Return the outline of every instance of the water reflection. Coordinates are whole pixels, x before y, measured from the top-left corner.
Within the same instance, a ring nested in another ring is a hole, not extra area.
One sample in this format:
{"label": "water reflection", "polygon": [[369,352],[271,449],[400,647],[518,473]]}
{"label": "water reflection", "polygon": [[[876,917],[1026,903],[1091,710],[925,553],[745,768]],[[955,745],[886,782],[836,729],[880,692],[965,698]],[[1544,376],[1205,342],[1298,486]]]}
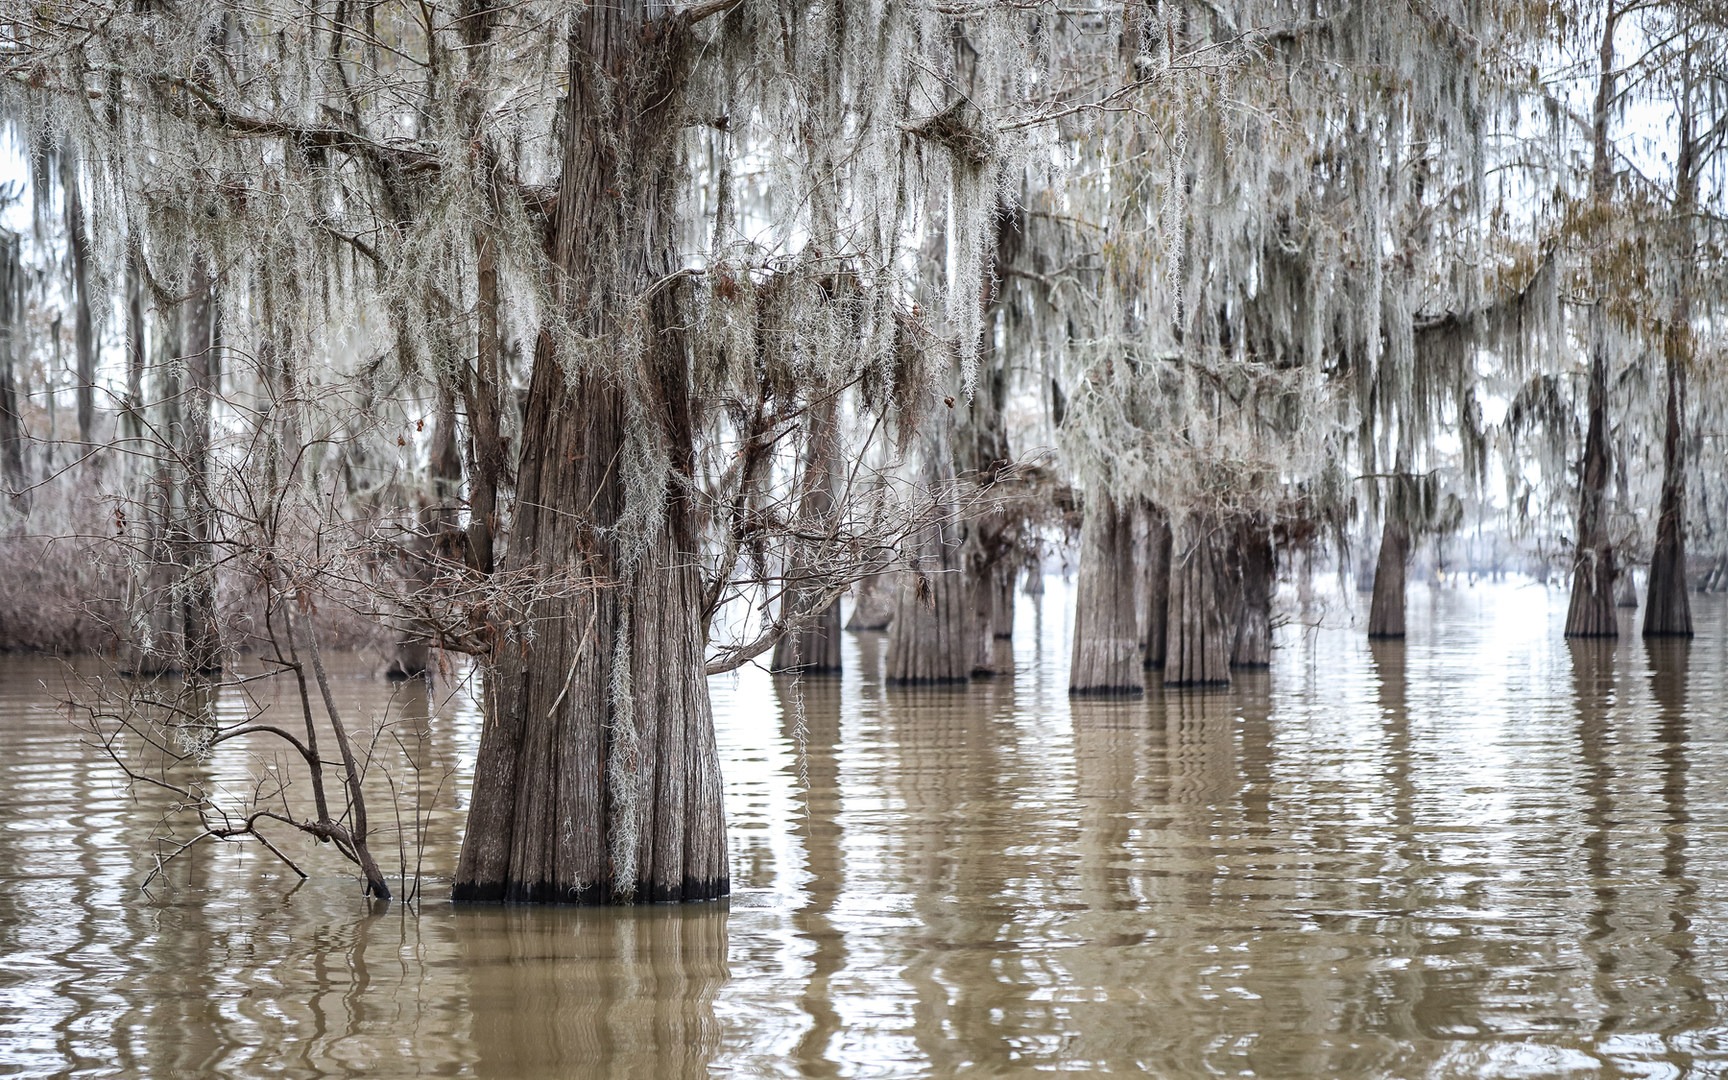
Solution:
{"label": "water reflection", "polygon": [[722,1034],[714,1012],[715,996],[728,979],[728,910],[724,903],[691,907],[617,911],[598,909],[539,911],[511,908],[458,911],[450,929],[458,944],[461,972],[466,978],[465,1006],[476,1019],[469,1034],[475,1076],[508,1079],[567,1076],[574,1070],[594,1076],[639,1077],[648,1080],[705,1074],[719,1049]]}
{"label": "water reflection", "polygon": [[[361,660],[331,673],[376,756],[367,791],[405,808],[380,826],[393,873],[428,875],[424,905],[367,906],[348,866],[309,843],[290,848],[314,876],[304,885],[256,847],[194,849],[145,897],[136,890],[169,800],[122,789],[97,751],[76,745],[37,682],[59,671],[43,661],[0,657],[0,1072],[176,1077],[256,1075],[690,1076],[1010,1075],[1055,1069],[1181,1076],[1718,1075],[1728,1070],[1722,987],[1728,986],[1728,791],[1708,780],[1728,769],[1720,718],[1728,704],[1723,605],[1701,597],[1695,642],[1566,642],[1558,635],[1565,594],[1512,587],[1413,593],[1408,640],[1368,644],[1348,626],[1286,632],[1273,667],[1220,692],[1153,689],[1141,700],[1066,698],[1068,597],[1056,579],[1019,606],[1013,673],[960,690],[884,687],[881,635],[847,635],[845,676],[788,681],[750,670],[712,683],[725,766],[737,895],[726,905],[620,911],[450,908],[443,903],[479,716],[458,682],[383,684]],[[270,753],[216,753],[179,774],[213,789],[258,782]],[[227,690],[206,702],[224,721],[294,701]]]}

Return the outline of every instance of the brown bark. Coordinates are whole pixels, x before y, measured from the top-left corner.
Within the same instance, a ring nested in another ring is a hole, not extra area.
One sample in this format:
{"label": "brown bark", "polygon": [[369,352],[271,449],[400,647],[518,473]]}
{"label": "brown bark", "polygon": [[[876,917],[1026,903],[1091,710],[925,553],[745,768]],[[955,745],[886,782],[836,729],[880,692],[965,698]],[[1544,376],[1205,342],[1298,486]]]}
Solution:
{"label": "brown bark", "polygon": [[[1663,336],[1664,368],[1666,380],[1663,473],[1656,534],[1652,555],[1643,630],[1644,637],[1691,637],[1694,632],[1686,573],[1685,510],[1686,497],[1684,432],[1688,366],[1691,360],[1691,321],[1689,287],[1684,280],[1677,284],[1671,314]],[[1682,108],[1679,126],[1679,152],[1676,165],[1675,258],[1682,266],[1691,256],[1691,220],[1696,200],[1697,177],[1693,138],[1693,115],[1689,106]]]}
{"label": "brown bark", "polygon": [[[916,531],[914,553],[907,570],[899,574],[886,656],[886,679],[893,683],[943,683],[968,681],[976,655],[977,626],[970,587],[966,530],[959,520],[958,507],[944,502],[929,523]],[[952,487],[954,480],[953,422],[941,415],[929,422],[923,434],[921,482],[926,490],[937,491]]]}
{"label": "brown bark", "polygon": [[77,158],[69,144],[62,149],[61,162],[64,209],[71,259],[74,311],[74,336],[76,359],[76,409],[81,453],[88,453],[95,445],[95,404],[94,400],[96,355],[92,309],[89,286],[90,260],[88,228],[82,201]]}
{"label": "brown bark", "polygon": [[137,450],[139,441],[144,437],[143,411],[144,407],[144,381],[147,364],[144,316],[144,289],[135,254],[129,254],[126,269],[126,392],[121,436],[131,444],[130,449]]}
{"label": "brown bark", "polygon": [[969,678],[975,656],[975,625],[958,543],[947,536],[952,527],[935,524],[925,528],[915,568],[901,573],[889,633],[886,667],[887,682],[907,684],[965,682]]}
{"label": "brown bark", "polygon": [[[143,468],[136,499],[127,508],[131,568],[124,607],[125,624],[117,630],[121,643],[120,670],[131,675],[150,677],[181,671],[185,654],[185,612],[173,597],[182,572],[178,560],[183,544],[183,484],[175,469],[183,422],[181,408],[184,398],[183,363],[160,363],[154,372],[156,404],[151,407],[150,435],[139,445],[135,458]],[[182,358],[184,307],[161,320],[157,356]]]}
{"label": "brown bark", "polygon": [[[212,403],[219,394],[220,369],[215,292],[206,264],[195,255],[189,264],[187,300],[174,313],[161,353],[174,358],[158,371],[160,404],[150,429],[161,443],[141,443],[136,451],[151,463],[139,500],[130,508],[137,562],[126,608],[129,620],[122,631],[122,669],[141,676],[206,673],[220,669],[221,634],[216,606],[213,540],[215,506],[210,493]],[[135,363],[142,363],[142,343],[130,345]],[[126,425],[144,430],[139,416],[128,416]]]}
{"label": "brown bark", "polygon": [[1276,563],[1270,526],[1263,521],[1251,519],[1241,525],[1237,534],[1236,562],[1240,572],[1239,603],[1231,665],[1237,668],[1265,668],[1270,666],[1272,658],[1272,603],[1276,585]]}
{"label": "brown bark", "polygon": [[[1601,301],[1591,310],[1590,359],[1587,396],[1587,428],[1580,477],[1572,588],[1565,631],[1567,637],[1614,637],[1618,634],[1615,598],[1617,575],[1615,553],[1608,534],[1606,490],[1611,468],[1608,440],[1607,403],[1608,357]],[[1620,14],[1610,2],[1605,17],[1599,51],[1599,77],[1593,115],[1592,196],[1600,206],[1610,198],[1612,178],[1608,141],[1608,125],[1614,85],[1613,35]]]}
{"label": "brown bark", "polygon": [[1148,503],[1145,508],[1148,526],[1145,570],[1142,575],[1145,600],[1142,616],[1142,662],[1144,667],[1157,669],[1165,666],[1167,652],[1172,550],[1172,534],[1169,516],[1162,507]]}
{"label": "brown bark", "polygon": [[21,254],[21,237],[12,233],[0,233],[0,476],[15,506],[22,508],[26,483],[23,455],[23,431],[16,367],[21,350],[25,292],[25,275]]}
{"label": "brown bark", "polygon": [[[840,608],[838,596],[824,604],[821,597],[832,592],[821,576],[821,554],[815,545],[799,542],[793,557],[783,603],[799,621],[776,642],[770,667],[777,672],[833,673],[841,670]],[[813,409],[804,451],[804,473],[797,513],[804,532],[819,531],[833,508],[837,483],[838,432],[834,400],[830,397],[825,405]],[[804,615],[815,603],[824,605],[814,617]]]}
{"label": "brown bark", "polygon": [[498,319],[498,277],[495,240],[483,229],[477,229],[475,238],[477,258],[478,327],[476,359],[473,368],[463,367],[461,385],[468,422],[470,472],[469,489],[468,564],[477,573],[491,574],[496,562],[496,539],[500,525],[498,493],[507,469],[507,445],[503,437],[501,396],[504,387]]}
{"label": "brown bark", "polygon": [[[970,469],[981,487],[988,487],[1011,458],[1005,422],[1008,382],[1003,355],[995,348],[996,278],[998,260],[1013,252],[1015,216],[1005,208],[996,215],[996,234],[980,285],[979,299],[983,328],[978,345],[978,379],[973,397],[963,417],[960,442],[961,468]],[[1021,513],[1010,503],[997,503],[974,519],[967,531],[966,562],[969,592],[973,600],[974,674],[992,676],[1011,666],[1011,652],[996,649],[996,638],[1012,634],[1012,580],[1004,590],[1005,566],[1017,548]]]}
{"label": "brown bark", "polygon": [[975,651],[972,674],[976,676],[991,676],[1011,672],[1013,662],[1012,649],[1003,643],[1011,640],[1014,611],[1014,572],[1004,558],[999,556],[973,578],[971,585],[975,627],[974,634]]}
{"label": "brown bark", "polygon": [[1643,629],[1644,637],[1691,637],[1694,633],[1687,576],[1684,514],[1685,494],[1683,431],[1684,374],[1670,358],[1668,377],[1667,421],[1664,437],[1664,469],[1655,542],[1652,552]]}
{"label": "brown bark", "polygon": [[1133,514],[1104,491],[1095,491],[1088,499],[1083,523],[1069,687],[1070,694],[1137,694],[1145,691],[1143,664],[1135,612],[1135,561],[1133,557]]}
{"label": "brown bark", "polygon": [[194,257],[189,275],[191,284],[185,319],[184,364],[186,379],[181,435],[177,449],[184,475],[181,497],[180,550],[177,561],[182,577],[182,639],[186,651],[179,668],[191,674],[219,670],[221,642],[218,615],[216,608],[214,551],[212,546],[215,508],[210,491],[211,441],[211,409],[220,392],[220,336],[215,289],[202,257]]}
{"label": "brown bark", "polygon": [[1372,639],[1403,639],[1406,635],[1406,595],[1407,569],[1410,545],[1409,530],[1388,511],[1384,524],[1375,574],[1368,626],[1368,637]]}
{"label": "brown bark", "polygon": [[1171,565],[1167,655],[1163,673],[1166,686],[1227,684],[1231,681],[1230,662],[1236,641],[1232,617],[1237,607],[1237,586],[1228,555],[1231,541],[1220,523],[1210,515],[1191,512],[1176,531]]}
{"label": "brown bark", "polygon": [[[721,779],[706,681],[696,514],[688,499],[694,463],[690,392],[676,288],[652,288],[671,278],[676,247],[677,99],[687,65],[688,24],[657,2],[628,0],[575,14],[570,44],[572,74],[552,243],[557,301],[624,350],[632,342],[622,318],[633,305],[650,326],[632,341],[639,357],[629,370],[608,370],[559,355],[550,332],[541,334],[528,392],[518,490],[506,568],[561,570],[581,586],[535,603],[526,615],[535,632],[501,648],[487,683],[487,703],[469,818],[453,890],[454,899],[602,903],[716,898],[729,891]],[[673,470],[659,490],[626,491],[620,466],[634,442],[656,441]],[[660,499],[657,524],[635,525],[624,517],[629,499]]]}
{"label": "brown bark", "polygon": [[1615,598],[1617,572],[1615,552],[1607,531],[1606,490],[1610,467],[1606,427],[1607,368],[1606,349],[1599,337],[1592,351],[1587,405],[1588,421],[1581,478],[1571,596],[1564,634],[1569,637],[1615,637],[1618,633]]}

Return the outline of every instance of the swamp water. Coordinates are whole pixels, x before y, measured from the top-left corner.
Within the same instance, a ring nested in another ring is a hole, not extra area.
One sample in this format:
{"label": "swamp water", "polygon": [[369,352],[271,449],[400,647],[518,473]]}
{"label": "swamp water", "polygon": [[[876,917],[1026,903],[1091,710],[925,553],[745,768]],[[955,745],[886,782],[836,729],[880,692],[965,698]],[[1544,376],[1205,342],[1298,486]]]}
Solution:
{"label": "swamp water", "polygon": [[[881,636],[847,636],[845,677],[792,685],[753,671],[712,681],[728,801],[735,894],[727,904],[633,910],[454,909],[444,902],[478,730],[477,710],[460,688],[424,692],[374,679],[358,661],[339,680],[351,716],[385,720],[401,817],[375,804],[375,844],[388,874],[422,861],[426,900],[374,909],[345,865],[282,832],[276,837],[313,876],[303,884],[257,846],[196,848],[140,893],[165,799],[127,790],[53,702],[65,694],[65,669],[42,659],[0,657],[0,1075],[585,1077],[1006,1075],[1048,1070],[1186,1076],[1333,1077],[1728,1076],[1728,606],[1701,596],[1696,641],[1646,646],[1628,621],[1618,644],[1564,642],[1564,593],[1532,586],[1413,591],[1409,643],[1372,646],[1335,611],[1324,628],[1283,627],[1273,669],[1220,692],[1151,691],[1143,700],[1068,700],[1066,594],[1055,580],[1041,603],[1020,599],[1015,675],[957,690],[883,688]],[[244,787],[264,764],[225,750],[201,766],[210,785]],[[416,809],[432,814],[422,849],[414,845]]]}

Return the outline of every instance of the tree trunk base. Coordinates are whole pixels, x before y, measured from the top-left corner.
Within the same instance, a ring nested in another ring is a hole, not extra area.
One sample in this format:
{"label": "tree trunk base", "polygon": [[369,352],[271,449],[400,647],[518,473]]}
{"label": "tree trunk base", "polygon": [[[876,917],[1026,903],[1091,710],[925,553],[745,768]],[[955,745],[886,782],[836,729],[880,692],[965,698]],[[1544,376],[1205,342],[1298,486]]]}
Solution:
{"label": "tree trunk base", "polygon": [[1235,630],[1232,618],[1238,603],[1238,588],[1228,559],[1229,538],[1221,524],[1209,515],[1192,515],[1182,523],[1173,546],[1168,624],[1169,640],[1163,677],[1166,687],[1227,685],[1231,682],[1230,659],[1234,650]]}
{"label": "tree trunk base", "polygon": [[1132,513],[1124,512],[1106,493],[1098,492],[1089,498],[1084,519],[1069,688],[1070,694],[1139,694],[1145,691],[1141,644],[1136,624]]}
{"label": "tree trunk base", "polygon": [[1407,589],[1407,571],[1410,541],[1408,528],[1389,517],[1383,526],[1381,545],[1375,571],[1367,635],[1371,640],[1403,639],[1406,635]]}
{"label": "tree trunk base", "polygon": [[1232,667],[1246,669],[1266,669],[1272,665],[1272,603],[1276,580],[1276,563],[1270,528],[1262,522],[1252,520],[1243,524],[1237,535],[1237,561],[1240,575],[1240,605],[1238,611],[1236,633],[1231,660]]}

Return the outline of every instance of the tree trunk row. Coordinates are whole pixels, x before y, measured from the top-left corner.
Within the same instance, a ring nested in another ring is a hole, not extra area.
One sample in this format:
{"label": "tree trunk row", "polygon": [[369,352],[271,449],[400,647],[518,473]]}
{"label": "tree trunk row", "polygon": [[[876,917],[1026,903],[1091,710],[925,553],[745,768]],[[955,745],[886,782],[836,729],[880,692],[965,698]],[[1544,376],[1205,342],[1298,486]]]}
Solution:
{"label": "tree trunk row", "polygon": [[1072,694],[1132,694],[1144,692],[1147,669],[1162,668],[1165,686],[1229,684],[1232,669],[1270,666],[1272,643],[1271,609],[1276,583],[1276,559],[1269,525],[1257,519],[1228,524],[1209,514],[1189,514],[1174,530],[1161,508],[1148,507],[1143,567],[1135,559],[1134,514],[1102,492],[1092,499],[1083,523],[1070,684]]}

